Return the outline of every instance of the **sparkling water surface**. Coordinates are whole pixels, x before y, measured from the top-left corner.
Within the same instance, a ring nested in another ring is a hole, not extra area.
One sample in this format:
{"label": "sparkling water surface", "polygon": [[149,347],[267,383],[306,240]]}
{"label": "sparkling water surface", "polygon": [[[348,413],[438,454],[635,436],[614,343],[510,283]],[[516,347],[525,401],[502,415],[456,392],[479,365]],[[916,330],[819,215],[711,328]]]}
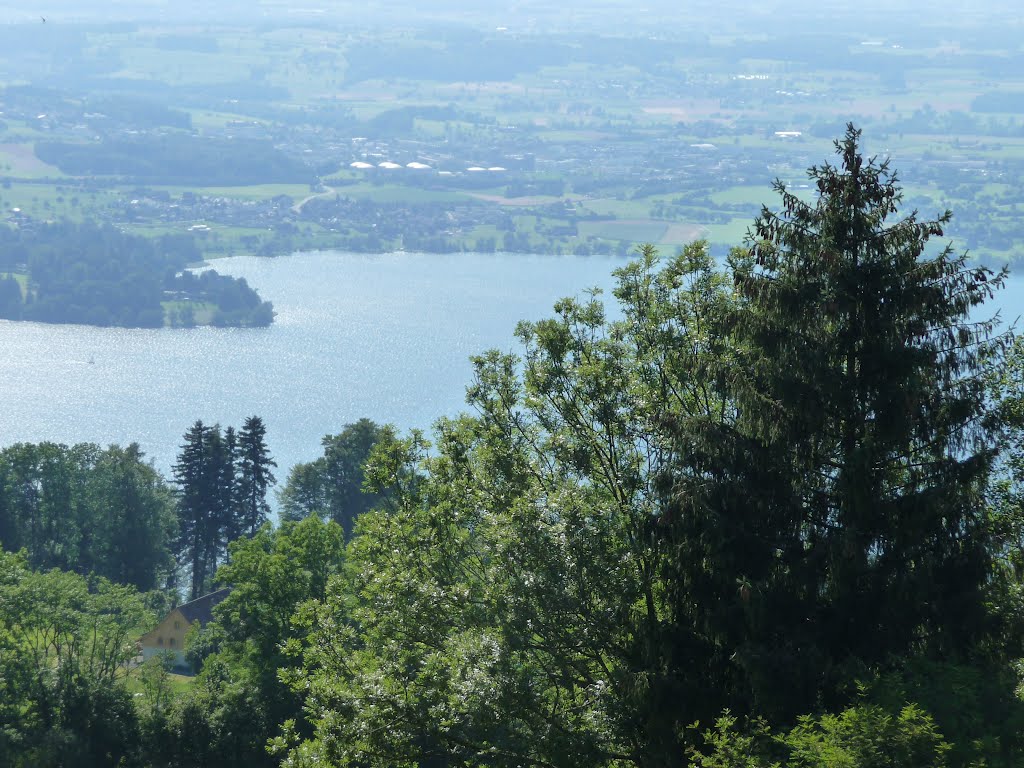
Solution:
{"label": "sparkling water surface", "polygon": [[502,254],[409,254],[363,255],[320,251],[270,259],[243,257],[218,260],[214,266],[221,272],[246,278],[277,310],[276,322],[268,329],[117,329],[0,321],[0,447],[21,441],[92,442],[101,444],[138,442],[160,470],[169,475],[185,431],[196,419],[240,427],[247,415],[261,415],[267,426],[267,440],[283,483],[290,465],[318,457],[321,438],[364,416],[403,429],[429,427],[437,417],[464,411],[464,392],[472,377],[469,356],[491,348],[519,351],[513,332],[518,320],[550,317],[555,300],[593,287],[612,288],[612,270],[626,262],[614,257],[557,257]]}
{"label": "sparkling water surface", "polygon": [[[513,333],[518,320],[550,317],[554,300],[567,295],[581,295],[587,287],[612,288],[612,270],[626,262],[619,258],[460,254],[440,255],[412,254],[362,255],[321,251],[271,259],[240,257],[216,261],[217,270],[246,278],[277,309],[276,323],[267,329],[113,329],[0,321],[0,447],[21,441],[92,442],[101,444],[138,442],[160,470],[169,475],[185,431],[196,419],[240,427],[247,415],[261,415],[268,428],[267,438],[282,483],[291,465],[320,455],[320,438],[364,416],[402,429],[429,428],[436,418],[464,410],[464,391],[472,376],[468,357],[490,348],[519,352]],[[1008,321],[1024,313],[1024,274],[1016,274],[994,304]]]}

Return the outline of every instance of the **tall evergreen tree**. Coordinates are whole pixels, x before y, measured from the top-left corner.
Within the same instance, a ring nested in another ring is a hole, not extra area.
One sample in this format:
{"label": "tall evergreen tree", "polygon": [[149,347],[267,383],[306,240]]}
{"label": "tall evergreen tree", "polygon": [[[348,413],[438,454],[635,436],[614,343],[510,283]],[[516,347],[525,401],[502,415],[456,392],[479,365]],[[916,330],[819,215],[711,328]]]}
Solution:
{"label": "tall evergreen tree", "polygon": [[214,448],[211,470],[215,476],[214,482],[216,487],[217,505],[220,533],[217,546],[218,558],[222,554],[226,555],[228,542],[238,537],[241,533],[239,520],[241,512],[240,488],[238,475],[239,447],[238,436],[233,426],[228,426],[224,430]]}
{"label": "tall evergreen tree", "polygon": [[251,416],[245,420],[238,438],[238,460],[237,525],[238,533],[252,536],[267,519],[270,511],[266,498],[268,488],[277,481],[270,468],[278,466],[272,458],[265,440],[266,428],[262,420],[257,416]]}
{"label": "tall evergreen tree", "polygon": [[728,325],[736,355],[727,389],[736,416],[706,440],[687,440],[675,491],[679,500],[673,534],[682,547],[677,562],[680,606],[696,606],[716,642],[732,650],[740,684],[737,695],[771,714],[789,718],[841,693],[854,675],[915,651],[955,659],[987,630],[984,585],[991,564],[983,492],[995,452],[980,422],[986,406],[982,374],[1003,343],[990,320],[974,321],[973,312],[1003,280],[947,248],[929,248],[929,239],[941,236],[952,214],[920,221],[915,213],[896,219],[902,193],[887,163],[862,157],[859,131],[850,126],[836,148],[841,163],[808,170],[817,199],[808,203],[777,182],[781,211],[764,210],[755,221],[751,247],[732,259],[739,304]]}
{"label": "tall evergreen tree", "polygon": [[243,535],[252,535],[266,519],[270,508],[265,499],[267,487],[275,481],[269,467],[275,466],[265,443],[265,428],[260,418],[254,416],[247,419],[241,433],[230,426],[222,430],[219,424],[208,427],[198,420],[186,434],[174,475],[179,488],[180,526],[179,563],[187,563],[191,570],[190,595],[200,597],[209,588],[218,565],[227,559],[229,542]]}
{"label": "tall evergreen tree", "polygon": [[180,564],[190,569],[189,592],[190,600],[202,595],[213,575],[210,560],[210,538],[216,536],[216,528],[211,501],[215,494],[210,482],[210,447],[213,429],[198,419],[184,435],[184,441],[173,471],[178,490],[179,535],[177,551]]}
{"label": "tall evergreen tree", "polygon": [[207,432],[207,446],[206,485],[209,490],[208,494],[209,520],[206,542],[208,567],[211,580],[219,563],[226,557],[227,543],[233,531],[236,493],[235,476],[235,458],[234,453],[237,448],[237,440],[233,427],[223,431],[218,423]]}

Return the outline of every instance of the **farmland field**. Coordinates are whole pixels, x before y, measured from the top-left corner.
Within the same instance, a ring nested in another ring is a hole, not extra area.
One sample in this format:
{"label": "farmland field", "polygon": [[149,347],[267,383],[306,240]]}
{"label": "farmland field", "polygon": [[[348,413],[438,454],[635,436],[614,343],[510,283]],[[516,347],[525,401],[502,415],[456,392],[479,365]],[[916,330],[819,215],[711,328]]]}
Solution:
{"label": "farmland field", "polygon": [[[848,18],[847,27],[817,20],[817,38],[788,39],[786,29],[749,28],[739,18],[707,28],[666,8],[666,19],[635,39],[618,38],[599,9],[574,19],[550,8],[544,30],[528,19],[513,33],[502,13],[475,10],[456,22],[443,15],[427,26],[366,26],[345,5],[315,13],[264,1],[262,23],[232,17],[205,28],[162,20],[135,27],[83,27],[78,50],[65,55],[46,41],[53,30],[23,27],[32,56],[0,60],[0,208],[8,220],[100,219],[149,235],[191,233],[208,256],[328,247],[375,251],[407,247],[431,250],[533,250],[582,253],[629,253],[643,240],[672,248],[706,236],[720,252],[741,242],[761,204],[777,204],[771,185],[776,178],[809,203],[806,168],[827,161],[848,120],[863,128],[865,149],[891,160],[905,186],[905,204],[926,213],[948,207],[956,214],[949,232],[955,243],[992,262],[1024,258],[1024,72],[1003,66],[1010,49],[984,46],[986,18],[952,11],[932,29],[907,31],[891,25],[884,38],[864,25],[871,14]],[[200,183],[170,183],[141,163],[132,146],[186,134],[198,145],[252,146],[254,159],[211,156]],[[38,143],[112,148],[98,170],[42,162],[33,150]],[[98,74],[80,78],[68,62],[73,60]]]}

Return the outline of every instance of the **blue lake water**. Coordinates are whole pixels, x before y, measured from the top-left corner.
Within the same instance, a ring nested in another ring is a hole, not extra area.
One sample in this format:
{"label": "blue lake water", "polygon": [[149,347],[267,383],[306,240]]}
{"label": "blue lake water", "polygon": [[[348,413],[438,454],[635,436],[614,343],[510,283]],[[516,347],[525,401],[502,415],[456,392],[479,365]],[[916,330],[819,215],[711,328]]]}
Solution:
{"label": "blue lake water", "polygon": [[137,443],[168,475],[185,429],[197,419],[240,427],[245,417],[256,413],[267,423],[267,439],[282,482],[292,464],[318,457],[321,438],[364,416],[405,429],[428,428],[436,418],[463,410],[465,388],[472,378],[469,356],[493,347],[514,351],[516,322],[550,315],[553,301],[592,286],[612,287],[611,271],[626,262],[617,258],[462,254],[440,255],[402,254],[372,255],[323,252],[268,259],[245,257],[217,260],[217,270],[246,278],[277,310],[276,322],[268,329],[112,329],[0,321],[0,446],[22,441]]}
{"label": "blue lake water", "polygon": [[[472,372],[468,357],[492,347],[517,351],[513,331],[518,320],[549,317],[554,300],[593,287],[612,288],[611,270],[623,264],[622,259],[468,254],[434,255],[403,254],[365,255],[325,252],[296,254],[275,259],[235,258],[217,261],[218,270],[246,278],[277,310],[276,324],[267,329],[135,330],[0,322],[0,446],[22,441],[137,443],[168,475],[185,430],[197,419],[240,427],[245,417],[256,413],[267,423],[269,448],[279,464],[278,477],[282,482],[293,463],[314,459],[320,452],[320,438],[363,416],[404,429],[429,427],[438,416],[459,413]],[[1024,313],[1024,275],[1016,275],[996,302],[1006,320]]]}

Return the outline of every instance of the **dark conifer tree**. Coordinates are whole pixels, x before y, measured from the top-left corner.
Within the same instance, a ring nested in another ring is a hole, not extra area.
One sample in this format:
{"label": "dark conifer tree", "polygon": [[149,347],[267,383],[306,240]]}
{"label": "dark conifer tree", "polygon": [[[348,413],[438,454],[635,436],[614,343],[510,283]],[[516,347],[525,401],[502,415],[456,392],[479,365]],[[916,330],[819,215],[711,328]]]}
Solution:
{"label": "dark conifer tree", "polygon": [[728,381],[735,417],[706,440],[687,434],[687,469],[677,490],[686,508],[676,511],[680,580],[715,646],[730,655],[736,695],[769,714],[787,718],[835,700],[857,675],[915,651],[946,659],[964,654],[986,629],[984,583],[991,563],[982,495],[994,451],[979,423],[984,412],[983,369],[1001,343],[990,321],[972,322],[972,310],[992,295],[1002,278],[945,248],[928,248],[929,239],[942,236],[951,214],[921,222],[915,213],[895,220],[902,193],[887,163],[862,157],[859,132],[851,126],[836,148],[842,163],[809,169],[817,200],[807,203],[777,182],[782,211],[763,209],[754,226],[751,248],[732,257],[739,304],[727,327],[734,341],[735,363]]}
{"label": "dark conifer tree", "polygon": [[220,527],[220,535],[218,545],[218,559],[227,552],[227,544],[241,535],[240,514],[241,495],[238,475],[239,449],[239,439],[234,427],[229,426],[223,431],[221,443],[217,447],[213,470],[216,475],[215,481],[217,490],[217,511]]}
{"label": "dark conifer tree", "polygon": [[210,534],[215,527],[212,518],[211,499],[213,495],[210,480],[210,450],[213,430],[198,419],[184,435],[184,442],[173,470],[174,478],[178,488],[179,536],[177,550],[179,565],[190,570],[189,598],[194,599],[202,595],[212,575],[210,568]]}
{"label": "dark conifer tree", "polygon": [[217,567],[227,559],[229,542],[243,535],[252,535],[268,517],[269,506],[266,502],[266,490],[275,480],[269,468],[277,466],[270,457],[265,441],[265,425],[256,416],[248,418],[240,434],[231,426],[222,431],[220,425],[208,427],[198,421],[186,434],[174,475],[179,488],[181,531],[179,539],[179,563],[187,563],[191,569],[190,595],[199,597],[210,588]]}
{"label": "dark conifer tree", "polygon": [[243,427],[238,437],[237,486],[237,534],[252,536],[268,518],[270,510],[266,497],[268,488],[277,481],[270,468],[278,466],[271,457],[265,440],[266,428],[262,420],[256,416],[251,416],[245,420]]}

